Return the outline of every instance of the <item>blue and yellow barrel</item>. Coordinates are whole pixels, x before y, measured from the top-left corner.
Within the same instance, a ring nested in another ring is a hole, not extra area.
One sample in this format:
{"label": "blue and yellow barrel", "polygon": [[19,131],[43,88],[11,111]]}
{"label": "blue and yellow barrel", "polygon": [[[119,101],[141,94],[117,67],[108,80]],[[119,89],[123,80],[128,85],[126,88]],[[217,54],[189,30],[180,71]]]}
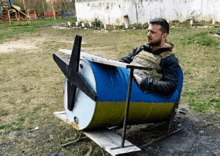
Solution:
{"label": "blue and yellow barrel", "polygon": [[[74,128],[81,130],[87,130],[96,128],[114,126],[118,126],[122,125],[125,113],[127,92],[129,77],[129,70],[125,68],[118,67],[101,64],[82,59],[80,60],[79,71],[90,85],[92,89],[96,92],[97,96],[97,101],[94,101],[84,94],[81,90],[77,89],[73,110],[69,111],[67,107],[67,79],[65,80],[64,87],[64,106],[68,120],[73,123]],[[141,90],[139,88],[135,81],[133,81],[131,94],[129,115],[128,116],[128,124],[139,124],[151,122],[158,122],[166,120],[169,120],[173,111],[175,104],[179,101],[182,88],[183,78],[183,74],[181,68],[179,71],[179,81],[178,86],[175,92],[170,96],[166,97],[153,94],[145,93]]]}

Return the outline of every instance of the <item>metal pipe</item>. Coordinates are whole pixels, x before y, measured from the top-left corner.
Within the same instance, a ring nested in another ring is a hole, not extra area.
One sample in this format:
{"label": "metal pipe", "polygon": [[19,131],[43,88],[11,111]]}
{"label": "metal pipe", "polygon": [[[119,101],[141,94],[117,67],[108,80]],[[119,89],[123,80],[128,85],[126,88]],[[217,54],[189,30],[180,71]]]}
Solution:
{"label": "metal pipe", "polygon": [[128,117],[130,104],[130,99],[132,86],[133,74],[134,69],[132,67],[130,70],[130,75],[128,87],[127,93],[126,106],[124,119],[123,126],[122,140],[121,147],[124,147],[124,144],[126,136],[126,129]]}

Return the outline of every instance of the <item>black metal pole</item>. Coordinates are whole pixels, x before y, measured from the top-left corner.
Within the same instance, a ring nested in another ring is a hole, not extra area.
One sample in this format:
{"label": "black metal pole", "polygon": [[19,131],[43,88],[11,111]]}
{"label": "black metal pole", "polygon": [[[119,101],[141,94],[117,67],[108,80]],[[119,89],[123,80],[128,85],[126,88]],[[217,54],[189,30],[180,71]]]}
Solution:
{"label": "black metal pole", "polygon": [[133,77],[133,73],[134,69],[132,67],[130,70],[130,75],[128,87],[127,93],[126,106],[124,119],[123,126],[122,140],[121,147],[125,147],[124,146],[126,135],[126,129],[128,117],[130,104],[130,99],[132,84]]}

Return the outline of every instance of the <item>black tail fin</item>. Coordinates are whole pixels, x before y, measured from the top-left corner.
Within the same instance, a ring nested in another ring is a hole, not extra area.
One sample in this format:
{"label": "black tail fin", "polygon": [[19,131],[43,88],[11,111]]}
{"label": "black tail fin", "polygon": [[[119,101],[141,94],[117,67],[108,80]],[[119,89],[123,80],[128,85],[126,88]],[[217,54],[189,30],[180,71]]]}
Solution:
{"label": "black tail fin", "polygon": [[54,61],[55,61],[68,80],[67,86],[68,90],[68,108],[71,112],[73,109],[74,105],[74,101],[77,87],[93,100],[95,101],[97,100],[97,96],[96,94],[82,76],[78,71],[79,65],[80,56],[81,46],[82,37],[77,35],[75,38],[75,39],[71,56],[70,61],[69,63],[65,61],[62,57],[54,53],[53,56]]}

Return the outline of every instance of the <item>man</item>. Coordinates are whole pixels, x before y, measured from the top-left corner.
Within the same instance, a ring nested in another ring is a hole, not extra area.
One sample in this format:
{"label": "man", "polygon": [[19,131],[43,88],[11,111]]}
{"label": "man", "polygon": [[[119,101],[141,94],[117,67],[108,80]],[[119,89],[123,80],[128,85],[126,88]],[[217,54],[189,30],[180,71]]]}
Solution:
{"label": "man", "polygon": [[178,71],[180,67],[177,59],[174,54],[171,53],[174,46],[173,44],[167,42],[167,36],[169,33],[169,25],[165,19],[157,18],[150,21],[150,24],[148,29],[147,38],[148,41],[146,45],[141,46],[133,50],[133,52],[121,58],[119,61],[136,65],[140,65],[153,68],[153,71],[141,70],[134,70],[134,76],[141,89],[145,92],[158,94],[164,96],[168,96],[172,94],[176,90],[178,82]]}

